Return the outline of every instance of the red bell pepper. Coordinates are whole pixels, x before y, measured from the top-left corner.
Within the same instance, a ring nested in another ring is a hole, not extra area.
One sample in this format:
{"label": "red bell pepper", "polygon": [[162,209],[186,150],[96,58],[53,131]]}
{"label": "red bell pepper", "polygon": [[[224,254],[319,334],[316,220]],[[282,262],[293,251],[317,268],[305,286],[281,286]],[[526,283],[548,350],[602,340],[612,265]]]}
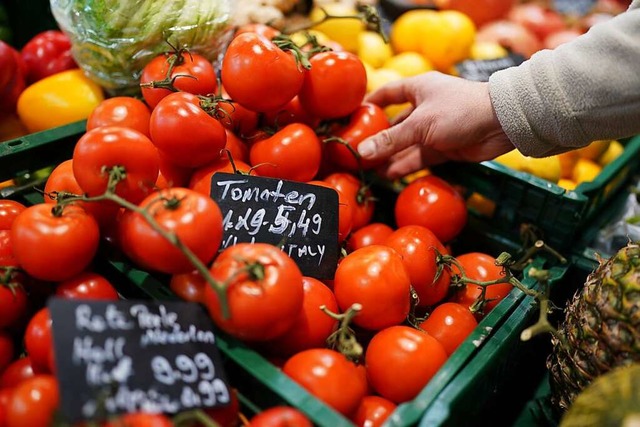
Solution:
{"label": "red bell pepper", "polygon": [[27,72],[26,77],[29,84],[37,81],[45,77],[70,69],[78,68],[71,54],[71,44],[69,38],[62,32],[58,30],[47,30],[36,35],[25,44],[21,51],[21,54],[27,67]]}
{"label": "red bell pepper", "polygon": [[5,42],[0,41],[0,113],[14,113],[18,97],[25,88],[26,84],[24,75],[26,67],[19,52]]}

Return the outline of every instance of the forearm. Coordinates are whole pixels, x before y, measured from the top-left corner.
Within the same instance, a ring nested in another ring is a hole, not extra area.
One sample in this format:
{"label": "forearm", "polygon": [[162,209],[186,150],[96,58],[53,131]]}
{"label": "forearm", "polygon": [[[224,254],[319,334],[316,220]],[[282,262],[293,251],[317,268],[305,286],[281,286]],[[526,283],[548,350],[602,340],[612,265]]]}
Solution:
{"label": "forearm", "polygon": [[524,154],[539,157],[554,154],[585,145],[594,140],[625,137],[640,133],[640,8],[637,0],[629,11],[605,23],[600,24],[578,39],[552,50],[541,51],[520,66],[497,72],[489,79],[491,99],[499,121],[513,144]]}

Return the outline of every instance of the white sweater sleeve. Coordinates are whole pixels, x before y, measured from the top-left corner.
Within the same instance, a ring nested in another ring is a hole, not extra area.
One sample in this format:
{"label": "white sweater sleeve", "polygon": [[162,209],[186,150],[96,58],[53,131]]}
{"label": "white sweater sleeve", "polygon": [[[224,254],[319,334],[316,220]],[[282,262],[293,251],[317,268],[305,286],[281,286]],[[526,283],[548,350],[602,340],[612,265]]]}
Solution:
{"label": "white sweater sleeve", "polygon": [[535,54],[521,65],[494,73],[489,80],[490,96],[498,118],[507,135],[519,151],[528,156],[543,157],[580,147],[599,139],[615,139],[640,134],[640,0],[634,0],[627,11],[606,22],[596,25],[586,34],[553,50],[544,50]]}

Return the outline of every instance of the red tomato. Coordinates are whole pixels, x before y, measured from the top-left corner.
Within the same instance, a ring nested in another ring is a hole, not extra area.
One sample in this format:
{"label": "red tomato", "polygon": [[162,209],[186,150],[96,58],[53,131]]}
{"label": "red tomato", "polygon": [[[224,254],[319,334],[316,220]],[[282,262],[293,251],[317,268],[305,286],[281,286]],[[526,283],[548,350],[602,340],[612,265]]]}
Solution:
{"label": "red tomato", "polygon": [[0,275],[5,273],[3,267],[18,267],[18,262],[13,254],[13,245],[11,239],[11,230],[0,230]]}
{"label": "red tomato", "polygon": [[[504,277],[504,273],[503,268],[495,264],[495,258],[487,254],[475,252],[458,255],[456,258],[468,277],[477,281],[488,281],[497,280]],[[483,308],[482,312],[476,313],[476,316],[481,319],[488,313],[503,299],[508,295],[513,288],[512,284],[506,283],[491,285],[486,288],[485,295],[486,304]],[[452,300],[466,307],[471,307],[480,295],[482,290],[480,286],[474,285],[467,285],[466,287],[458,291],[454,296]],[[453,271],[457,273],[455,266]]]}
{"label": "red tomato", "polygon": [[383,397],[397,404],[413,400],[427,384],[445,362],[447,358],[447,354],[442,346],[437,340],[426,333],[407,326],[393,326],[380,331],[371,339],[365,354],[365,364],[369,382],[376,392]]}
{"label": "red tomato", "polygon": [[451,355],[457,348],[477,326],[477,322],[470,310],[466,307],[456,303],[447,302],[439,305],[430,313],[428,318],[418,326],[440,342],[448,355]]}
{"label": "red tomato", "polygon": [[31,361],[32,370],[36,373],[53,373],[53,342],[51,329],[53,324],[47,307],[39,310],[30,320],[25,331],[24,337],[25,349]]}
{"label": "red tomato", "polygon": [[338,240],[341,244],[349,235],[353,226],[353,207],[352,205],[344,194],[332,185],[323,181],[313,180],[315,181],[309,181],[308,184],[316,185],[330,188],[336,191],[338,195]]}
{"label": "red tomato", "polygon": [[212,63],[204,57],[194,52],[181,52],[179,55],[175,53],[165,53],[154,58],[143,68],[140,80],[143,96],[147,104],[154,109],[162,99],[172,93],[168,88],[155,87],[150,83],[164,81],[168,78],[172,80],[172,84],[177,90],[197,95],[205,95],[214,94],[217,89],[217,77]]}
{"label": "red tomato", "polygon": [[103,126],[115,126],[131,128],[150,138],[149,123],[151,113],[147,105],[143,102],[135,98],[126,96],[119,96],[103,100],[91,113],[87,119],[86,129],[89,130]]}
{"label": "red tomato", "polygon": [[380,107],[371,103],[363,103],[350,115],[349,122],[344,125],[335,126],[330,132],[330,136],[337,137],[349,144],[350,148],[339,142],[327,142],[326,145],[329,156],[332,162],[340,167],[352,172],[356,172],[360,169],[372,169],[383,164],[385,160],[384,159],[373,161],[356,157],[357,148],[363,140],[385,129],[389,128],[390,124],[385,111]]}
{"label": "red tomato", "polygon": [[362,309],[353,320],[354,324],[369,330],[378,330],[402,323],[408,314],[410,306],[410,279],[400,254],[388,246],[372,245],[355,251],[343,258],[336,271],[334,281],[334,292],[340,309],[345,311],[355,303],[362,304]]}
{"label": "red tomato", "polygon": [[370,222],[373,216],[375,207],[375,200],[371,191],[362,181],[350,173],[342,172],[329,174],[324,180],[343,193],[353,208],[353,219],[352,232],[361,228]]}
{"label": "red tomato", "polygon": [[21,55],[27,67],[27,82],[30,84],[49,76],[67,70],[77,68],[77,65],[71,54],[71,43],[69,39],[62,31],[56,30],[49,30],[37,34],[26,43],[21,50]]}
{"label": "red tomato", "polygon": [[221,157],[226,158],[230,158],[236,161],[247,163],[249,160],[249,147],[247,143],[243,140],[237,136],[230,130],[226,128],[226,135],[227,137],[225,147],[225,153],[221,154]]}
{"label": "red tomato", "polygon": [[223,86],[234,101],[253,111],[260,112],[265,112],[277,110],[285,106],[300,91],[304,78],[304,70],[290,52],[285,52],[264,36],[250,32],[238,35],[230,43],[222,60],[221,77]]}
{"label": "red tomato", "polygon": [[129,413],[118,417],[107,422],[103,427],[173,427],[174,425],[170,418],[162,414],[138,413]]}
{"label": "red tomato", "polygon": [[304,77],[304,82],[300,90],[299,96],[301,104],[306,111],[313,116],[322,119],[331,119],[345,117],[356,111],[363,101],[366,90],[367,77],[365,68],[361,60],[354,53],[329,51],[316,54],[310,58],[311,67]]}
{"label": "red tomato", "polygon": [[308,126],[300,123],[295,123],[286,126],[268,138],[257,141],[251,145],[249,156],[251,165],[256,168],[259,174],[263,176],[302,182],[310,181],[315,177],[319,170],[322,157],[322,145],[314,130]]}
{"label": "red tomato", "polygon": [[28,356],[24,356],[13,361],[6,367],[0,376],[0,389],[11,389],[23,381],[34,376],[34,373],[30,357]]}
{"label": "red tomato", "polygon": [[269,353],[287,357],[306,349],[325,347],[327,338],[337,329],[338,321],[321,311],[320,307],[325,306],[330,312],[338,313],[338,306],[334,294],[325,284],[318,280],[310,277],[303,277],[303,284],[304,294],[303,307],[294,323],[292,328],[274,340],[266,343]]}
{"label": "red tomato", "polygon": [[256,112],[246,108],[237,102],[227,99],[228,95],[223,89],[223,100],[219,101],[217,105],[219,109],[218,114],[218,119],[225,128],[233,132],[241,137],[248,135],[258,127],[259,119],[259,114]]}
{"label": "red tomato", "polygon": [[[236,427],[238,426],[240,410],[240,403],[238,397],[238,391],[232,387],[230,390],[230,401],[228,405],[220,407],[208,408],[203,409],[207,415],[221,427]],[[202,424],[198,424],[198,426],[202,426]]]}
{"label": "red tomato", "polygon": [[166,156],[176,165],[191,168],[199,167],[218,158],[226,143],[226,135],[224,126],[201,107],[200,100],[196,95],[183,92],[177,92],[166,96],[153,110],[150,120],[150,132],[153,143],[162,154]]}
{"label": "red tomato", "polygon": [[240,243],[225,249],[216,259],[209,271],[213,278],[226,286],[226,295],[230,316],[225,319],[217,293],[210,286],[205,289],[205,304],[213,320],[221,329],[238,338],[250,341],[266,341],[281,335],[293,325],[303,305],[304,293],[301,273],[295,262],[277,247],[262,243]]}
{"label": "red tomato", "polygon": [[465,201],[459,193],[448,183],[442,179],[433,175],[428,175],[412,182],[400,192],[395,204],[395,218],[398,227],[409,225],[421,225],[430,229],[438,238],[441,242],[445,243],[457,236],[463,229],[467,221],[467,213]]}
{"label": "red tomato", "polygon": [[158,179],[156,182],[157,189],[164,189],[174,187],[182,187],[186,186],[193,172],[193,169],[179,166],[174,164],[169,157],[158,152],[159,160],[159,172]]}
{"label": "red tomato", "polygon": [[438,267],[436,260],[437,251],[442,254],[446,254],[446,249],[434,234],[427,228],[417,225],[408,225],[399,228],[388,237],[384,244],[392,248],[400,254],[410,278],[411,283],[419,298],[418,306],[425,307],[433,305],[444,299],[447,294],[450,283],[450,273],[445,269],[441,269],[440,275],[437,281]]}
{"label": "red tomato", "polygon": [[[147,210],[162,229],[173,234],[203,263],[209,263],[216,254],[222,238],[222,214],[217,204],[210,198],[189,189],[176,187],[151,194],[140,203],[139,207]],[[152,228],[143,216],[133,211],[126,211],[118,223],[120,247],[133,261],[145,268],[170,274],[191,272],[195,267],[184,254],[157,231]]]}
{"label": "red tomato", "polygon": [[385,242],[388,236],[392,234],[394,230],[389,226],[383,223],[374,222],[364,226],[351,234],[347,242],[347,251],[351,252],[364,247],[372,245],[383,245]]}
{"label": "red tomato", "polygon": [[363,398],[352,420],[357,427],[380,427],[396,408],[396,404],[382,397],[371,395]]}
{"label": "red tomato", "polygon": [[6,332],[0,330],[0,372],[2,372],[9,366],[13,359],[15,349],[12,337]]}
{"label": "red tomato", "polygon": [[13,390],[8,388],[6,389],[0,389],[0,426],[6,427],[7,423],[6,419],[7,415],[7,407],[9,403]]}
{"label": "red tomato", "polygon": [[300,411],[291,407],[285,406],[277,406],[268,409],[258,414],[251,419],[247,427],[312,427],[313,425],[309,419]]}
{"label": "red tomato", "polygon": [[308,112],[303,109],[298,96],[296,96],[283,107],[279,109],[265,113],[262,118],[264,125],[279,128],[294,123],[302,123],[311,127],[314,128],[318,125],[319,119],[311,116]]}
{"label": "red tomato", "polygon": [[15,113],[17,101],[20,95],[26,86],[26,66],[19,52],[0,39],[0,113],[7,115]]}
{"label": "red tomato", "polygon": [[196,271],[177,274],[172,275],[169,284],[170,288],[177,296],[186,301],[199,303],[204,301],[204,294],[205,288],[209,285],[203,277]]}
{"label": "red tomato", "polygon": [[126,174],[122,180],[118,183],[115,190],[116,194],[129,201],[136,203],[143,199],[150,191],[157,179],[159,167],[158,153],[152,142],[140,132],[128,128],[113,126],[106,126],[93,129],[85,133],[78,141],[74,149],[73,158],[73,170],[75,178],[82,189],[90,196],[101,195],[106,191],[109,177],[105,170],[117,167],[123,168]]}
{"label": "red tomato", "polygon": [[358,373],[357,366],[340,353],[329,349],[310,349],[298,353],[288,359],[283,368],[283,372],[320,400],[347,417],[354,413],[365,394],[367,389],[366,383]]}
{"label": "red tomato", "polygon": [[80,207],[72,205],[65,206],[60,214],[48,204],[43,203],[29,207],[18,216],[13,224],[11,238],[13,245],[13,252],[21,267],[31,276],[41,280],[52,281],[62,281],[74,276],[84,270],[92,260],[97,250],[100,236],[98,225],[92,216],[88,214]]}
{"label": "red tomato", "polygon": [[12,200],[6,199],[0,199],[0,230],[10,230],[14,220],[20,213],[26,209],[26,206],[18,202]]}
{"label": "red tomato", "polygon": [[52,425],[59,401],[59,393],[57,380],[51,375],[41,374],[25,380],[16,386],[7,405],[7,413],[6,415],[7,427],[47,427]]}
{"label": "red tomato", "polygon": [[119,296],[116,290],[108,280],[99,274],[92,272],[84,272],[59,284],[56,289],[56,295],[68,299],[88,299],[111,300],[118,300]]}
{"label": "red tomato", "polygon": [[[81,196],[84,192],[78,183],[73,172],[73,160],[69,159],[56,166],[47,179],[44,189],[44,202],[52,205],[56,203],[58,197],[64,198],[64,193]],[[75,203],[83,208],[96,219],[101,228],[106,226],[112,222],[119,208],[118,205],[109,201],[95,201],[91,202],[79,201]]]}
{"label": "red tomato", "polygon": [[[209,196],[211,195],[211,180],[213,175],[218,172],[233,173],[239,171],[247,174],[256,175],[249,165],[241,161],[236,161],[232,164],[227,158],[220,158],[195,170],[191,177],[189,184],[189,188],[201,194]],[[236,169],[234,171],[234,165]]]}
{"label": "red tomato", "polygon": [[270,40],[280,34],[280,31],[275,28],[265,24],[259,23],[248,23],[240,26],[235,32],[235,36],[245,33],[256,33],[261,35],[265,37]]}
{"label": "red tomato", "polygon": [[[21,282],[24,278],[23,274],[16,272],[10,280],[8,284],[4,284],[0,285],[0,328],[7,328],[16,325],[23,317],[27,309],[27,294]],[[5,271],[0,267],[0,275],[4,275]]]}

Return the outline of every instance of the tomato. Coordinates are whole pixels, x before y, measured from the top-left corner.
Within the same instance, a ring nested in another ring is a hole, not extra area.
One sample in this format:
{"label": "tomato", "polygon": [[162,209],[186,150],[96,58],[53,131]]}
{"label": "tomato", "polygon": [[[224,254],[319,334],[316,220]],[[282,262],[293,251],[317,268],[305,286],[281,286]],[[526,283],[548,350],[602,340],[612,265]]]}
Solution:
{"label": "tomato", "polygon": [[[52,205],[56,203],[58,197],[63,193],[81,196],[84,192],[78,183],[73,172],[73,160],[69,159],[56,166],[47,179],[44,189],[44,202]],[[101,227],[105,226],[112,222],[119,208],[116,204],[109,201],[95,201],[91,202],[81,201],[74,202],[86,210],[89,214],[93,216]]]}
{"label": "tomato", "polygon": [[108,280],[99,274],[92,272],[84,272],[59,284],[56,289],[56,295],[68,299],[87,299],[110,300],[118,300],[119,296],[116,290]]}
{"label": "tomato", "polygon": [[240,243],[225,249],[216,259],[209,271],[213,278],[226,286],[226,296],[230,317],[224,318],[222,308],[217,294],[210,286],[205,289],[205,305],[214,321],[221,329],[238,338],[250,341],[265,341],[275,338],[291,328],[303,306],[304,292],[302,282],[302,274],[295,262],[277,247],[262,243]]}
{"label": "tomato", "polygon": [[84,270],[92,260],[97,250],[100,236],[98,225],[93,217],[85,212],[81,207],[70,205],[65,206],[60,214],[49,204],[42,203],[29,207],[18,216],[14,222],[11,236],[14,254],[19,264],[29,275],[41,280],[52,281],[62,281],[74,276]]}
{"label": "tomato", "polygon": [[362,310],[353,318],[353,323],[366,329],[373,330],[379,330],[394,325],[402,323],[408,314],[410,306],[410,279],[400,254],[390,247],[378,245],[372,245],[357,250],[344,257],[336,269],[334,281],[334,292],[340,309],[345,311],[354,303],[362,304]]}
{"label": "tomato", "polygon": [[216,119],[207,113],[201,106],[199,98],[195,95],[183,92],[169,94],[159,102],[152,112],[150,120],[150,132],[153,143],[163,155],[167,156],[175,165],[191,168],[199,167],[218,158],[226,143],[226,135],[224,126]]}
{"label": "tomato", "polygon": [[337,329],[338,322],[320,309],[323,305],[332,313],[338,313],[338,306],[334,294],[325,284],[318,280],[310,277],[303,277],[303,284],[304,294],[303,307],[293,324],[292,328],[274,340],[266,343],[269,353],[284,356],[290,356],[305,349],[325,347],[327,338]]}
{"label": "tomato", "polygon": [[249,24],[244,24],[238,27],[235,33],[235,36],[245,33],[256,33],[265,37],[270,40],[272,39],[281,33],[278,29],[268,25],[260,23],[247,23]]}
{"label": "tomato", "polygon": [[[470,252],[472,253],[459,254],[456,258],[464,270],[466,275],[470,278],[477,281],[488,281],[497,280],[504,277],[503,267],[495,265],[495,258],[490,255],[478,252]],[[488,286],[485,292],[485,297],[486,303],[481,311],[476,314],[478,318],[482,318],[494,308],[503,299],[508,295],[513,288],[512,284],[506,283],[501,283]],[[482,290],[480,286],[474,285],[467,285],[453,296],[452,300],[466,307],[471,307],[480,295]],[[458,273],[457,269],[454,268],[454,272]]]}
{"label": "tomato", "polygon": [[259,119],[259,114],[256,112],[246,108],[239,103],[225,97],[224,96],[223,100],[218,102],[219,114],[218,118],[224,127],[229,130],[242,137],[248,135],[258,127]]}
{"label": "tomato", "polygon": [[117,126],[124,127],[136,130],[150,138],[149,123],[151,113],[147,105],[143,102],[135,98],[126,96],[116,96],[102,101],[91,113],[87,119],[86,129],[89,130],[103,126]]}
{"label": "tomato", "polygon": [[22,59],[18,51],[0,39],[0,113],[7,114],[15,113],[17,102],[26,85],[25,75],[26,71],[26,65]]}
{"label": "tomato", "polygon": [[[177,187],[152,193],[140,203],[139,207],[145,209],[165,232],[173,233],[202,263],[209,263],[216,254],[222,239],[222,215],[217,203],[210,198],[189,189]],[[118,223],[120,245],[123,250],[134,262],[145,268],[170,274],[191,272],[195,267],[184,254],[157,231],[152,228],[143,216],[133,211],[126,211]]]}
{"label": "tomato", "polygon": [[4,370],[0,376],[0,388],[5,389],[14,387],[23,381],[34,376],[34,373],[30,357],[28,356],[23,356],[10,363]]}
{"label": "tomato", "polygon": [[7,407],[9,403],[13,390],[11,389],[0,389],[0,426],[6,426]]}
{"label": "tomato", "polygon": [[388,237],[384,244],[396,250],[402,257],[403,262],[409,275],[411,283],[419,298],[418,306],[425,307],[433,305],[444,299],[447,294],[450,283],[450,276],[446,269],[441,269],[440,275],[437,281],[438,267],[436,260],[437,252],[445,255],[446,249],[434,234],[427,228],[417,225],[408,225],[399,228]]}
{"label": "tomato", "polygon": [[398,227],[409,225],[421,225],[430,229],[442,243],[446,243],[458,235],[466,225],[467,219],[467,211],[465,201],[452,185],[440,178],[433,175],[427,175],[412,182],[400,192],[395,204],[395,218]]}
{"label": "tomato", "polygon": [[28,41],[21,49],[21,55],[27,67],[27,80],[29,84],[54,74],[67,70],[78,68],[71,53],[71,43],[68,37],[62,31],[56,30],[47,30],[37,34]]}
{"label": "tomato", "polygon": [[[191,177],[188,187],[193,190],[201,194],[209,196],[211,195],[211,180],[213,175],[218,172],[231,173],[238,171],[248,174],[256,175],[249,165],[241,161],[236,161],[232,164],[227,158],[220,158],[195,170]],[[234,165],[236,169],[234,171]]]}
{"label": "tomato", "polygon": [[338,196],[338,241],[341,243],[346,240],[353,227],[353,207],[352,205],[344,194],[332,185],[324,181],[313,180],[315,181],[309,181],[308,184],[321,186],[333,189],[337,192]]}
{"label": "tomato", "polygon": [[83,70],[75,69],[61,72],[42,79],[26,88],[19,96],[17,106],[17,111],[21,120],[31,133],[45,130],[55,127],[86,119],[104,98],[102,88],[83,74]]}
{"label": "tomato", "polygon": [[249,156],[251,165],[256,168],[261,176],[304,182],[312,180],[318,172],[322,158],[322,145],[314,130],[308,126],[300,123],[295,123],[286,126],[268,138],[257,141],[251,145]]}
{"label": "tomato", "polygon": [[7,427],[47,427],[51,425],[53,421],[55,412],[57,410],[59,401],[59,393],[57,380],[51,375],[41,374],[25,380],[16,386],[7,405]]}
{"label": "tomato", "polygon": [[8,199],[0,199],[0,230],[7,230],[11,229],[12,224],[15,219],[18,215],[20,213],[26,209],[26,206],[16,201]]}
{"label": "tomato", "polygon": [[420,323],[419,327],[425,331],[440,342],[448,355],[451,355],[457,348],[477,326],[477,321],[469,308],[459,304],[450,302],[446,302],[437,306],[429,315],[427,319]]}
{"label": "tomato", "polygon": [[231,41],[222,60],[221,77],[222,83],[232,100],[253,111],[260,112],[267,112],[277,110],[285,106],[301,89],[305,73],[303,67],[298,64],[292,54],[281,49],[267,38],[256,33],[249,32],[238,35]]}
{"label": "tomato", "polygon": [[154,414],[137,412],[139,413],[129,413],[108,421],[103,427],[173,427],[174,425],[170,418],[162,414]]}
{"label": "tomato", "polygon": [[294,98],[281,108],[273,111],[266,112],[262,118],[264,125],[274,127],[282,127],[292,123],[302,123],[314,128],[318,125],[319,119],[311,116],[308,112],[303,109],[298,96],[295,96]]}
{"label": "tomato", "polygon": [[340,167],[352,172],[356,172],[361,168],[366,170],[375,168],[383,164],[385,159],[375,161],[367,160],[354,156],[358,146],[364,139],[390,127],[390,123],[385,112],[381,107],[371,103],[363,103],[351,114],[347,124],[335,126],[330,132],[331,136],[340,138],[345,142],[349,144],[350,148],[339,142],[326,142],[326,148],[330,157],[333,162]]}
{"label": "tomato", "polygon": [[391,401],[399,404],[414,399],[447,360],[447,354],[442,346],[437,340],[426,333],[407,326],[393,326],[380,331],[371,339],[365,354],[365,362],[369,383],[379,395]]}
{"label": "tomato", "polygon": [[4,331],[0,330],[0,372],[2,372],[9,366],[13,359],[15,349],[12,337],[8,333]]}
{"label": "tomato", "polygon": [[179,297],[185,301],[194,302],[203,302],[204,298],[204,290],[209,285],[203,277],[196,271],[172,275],[169,284],[170,289]]}
{"label": "tomato", "polygon": [[32,370],[36,373],[52,373],[54,368],[53,363],[53,341],[51,329],[52,327],[52,322],[48,308],[44,307],[37,312],[30,320],[25,331],[24,336],[25,349],[31,361]]}
{"label": "tomato", "polygon": [[379,396],[371,395],[363,398],[356,412],[352,418],[352,420],[357,427],[380,427],[396,408],[396,404],[386,399]]}
{"label": "tomato", "polygon": [[188,168],[175,165],[170,158],[158,152],[159,164],[159,172],[158,179],[155,186],[159,189],[163,189],[173,187],[182,187],[186,186],[193,172],[193,168]]}
{"label": "tomato", "polygon": [[238,161],[247,163],[249,160],[249,147],[247,143],[232,132],[228,129],[226,129],[226,133],[227,137],[224,151],[226,152],[220,157],[230,158],[235,161]]}
{"label": "tomato", "polygon": [[[345,117],[355,112],[361,104],[365,96],[367,78],[365,68],[361,60],[354,54],[347,52],[326,51],[315,55],[310,58],[311,68],[304,77],[304,82],[299,94],[300,102],[303,108],[312,116],[322,119],[331,119]],[[347,78],[349,84],[345,83]]]}
{"label": "tomato", "polygon": [[133,203],[137,203],[147,195],[157,179],[159,167],[158,153],[156,149],[148,138],[139,132],[128,128],[113,126],[94,128],[85,133],[77,142],[73,154],[73,170],[75,178],[82,189],[90,196],[102,195],[107,189],[109,174],[105,171],[117,167],[124,169],[125,175],[116,185],[115,193],[121,197]]}
{"label": "tomato", "polygon": [[298,353],[288,359],[283,368],[283,372],[317,398],[345,416],[349,416],[355,411],[366,392],[367,386],[364,380],[358,373],[357,366],[342,354],[336,351],[328,349],[309,349]]}
{"label": "tomato", "polygon": [[292,426],[299,427],[312,427],[313,425],[309,419],[300,411],[291,407],[285,406],[276,406],[263,411],[258,414],[251,419],[247,427],[288,427]]}
{"label": "tomato", "polygon": [[371,223],[362,227],[351,234],[347,242],[347,251],[351,252],[364,247],[372,245],[383,245],[385,242],[388,236],[392,234],[394,230],[389,226],[387,224],[375,222],[376,223]]}
{"label": "tomato", "polygon": [[[4,283],[0,284],[0,328],[7,328],[16,325],[23,317],[27,309],[27,294],[21,282],[24,278],[23,273],[15,272],[7,284]],[[0,275],[6,275],[4,269],[0,268]]]}
{"label": "tomato", "polygon": [[[207,408],[203,409],[207,415],[221,427],[236,427],[238,426],[240,411],[240,402],[238,398],[238,393],[237,389],[231,388],[230,391],[230,401],[228,405],[212,408]],[[198,424],[196,425],[200,426],[203,424]]]}
{"label": "tomato", "polygon": [[375,199],[370,189],[359,179],[350,173],[342,172],[336,172],[325,177],[324,180],[343,193],[346,197],[349,203],[353,208],[353,217],[352,232],[357,230],[369,223],[373,217],[375,206]]}
{"label": "tomato", "polygon": [[176,90],[197,95],[205,95],[214,94],[217,89],[217,77],[212,63],[204,57],[194,52],[183,52],[179,53],[167,53],[156,56],[143,68],[140,80],[143,96],[147,104],[154,109],[162,99],[172,93],[168,88],[154,87],[152,82],[160,82],[170,78]]}
{"label": "tomato", "polygon": [[0,230],[0,274],[4,274],[4,269],[1,267],[18,267],[18,262],[13,254],[13,247],[11,239],[11,230]]}

